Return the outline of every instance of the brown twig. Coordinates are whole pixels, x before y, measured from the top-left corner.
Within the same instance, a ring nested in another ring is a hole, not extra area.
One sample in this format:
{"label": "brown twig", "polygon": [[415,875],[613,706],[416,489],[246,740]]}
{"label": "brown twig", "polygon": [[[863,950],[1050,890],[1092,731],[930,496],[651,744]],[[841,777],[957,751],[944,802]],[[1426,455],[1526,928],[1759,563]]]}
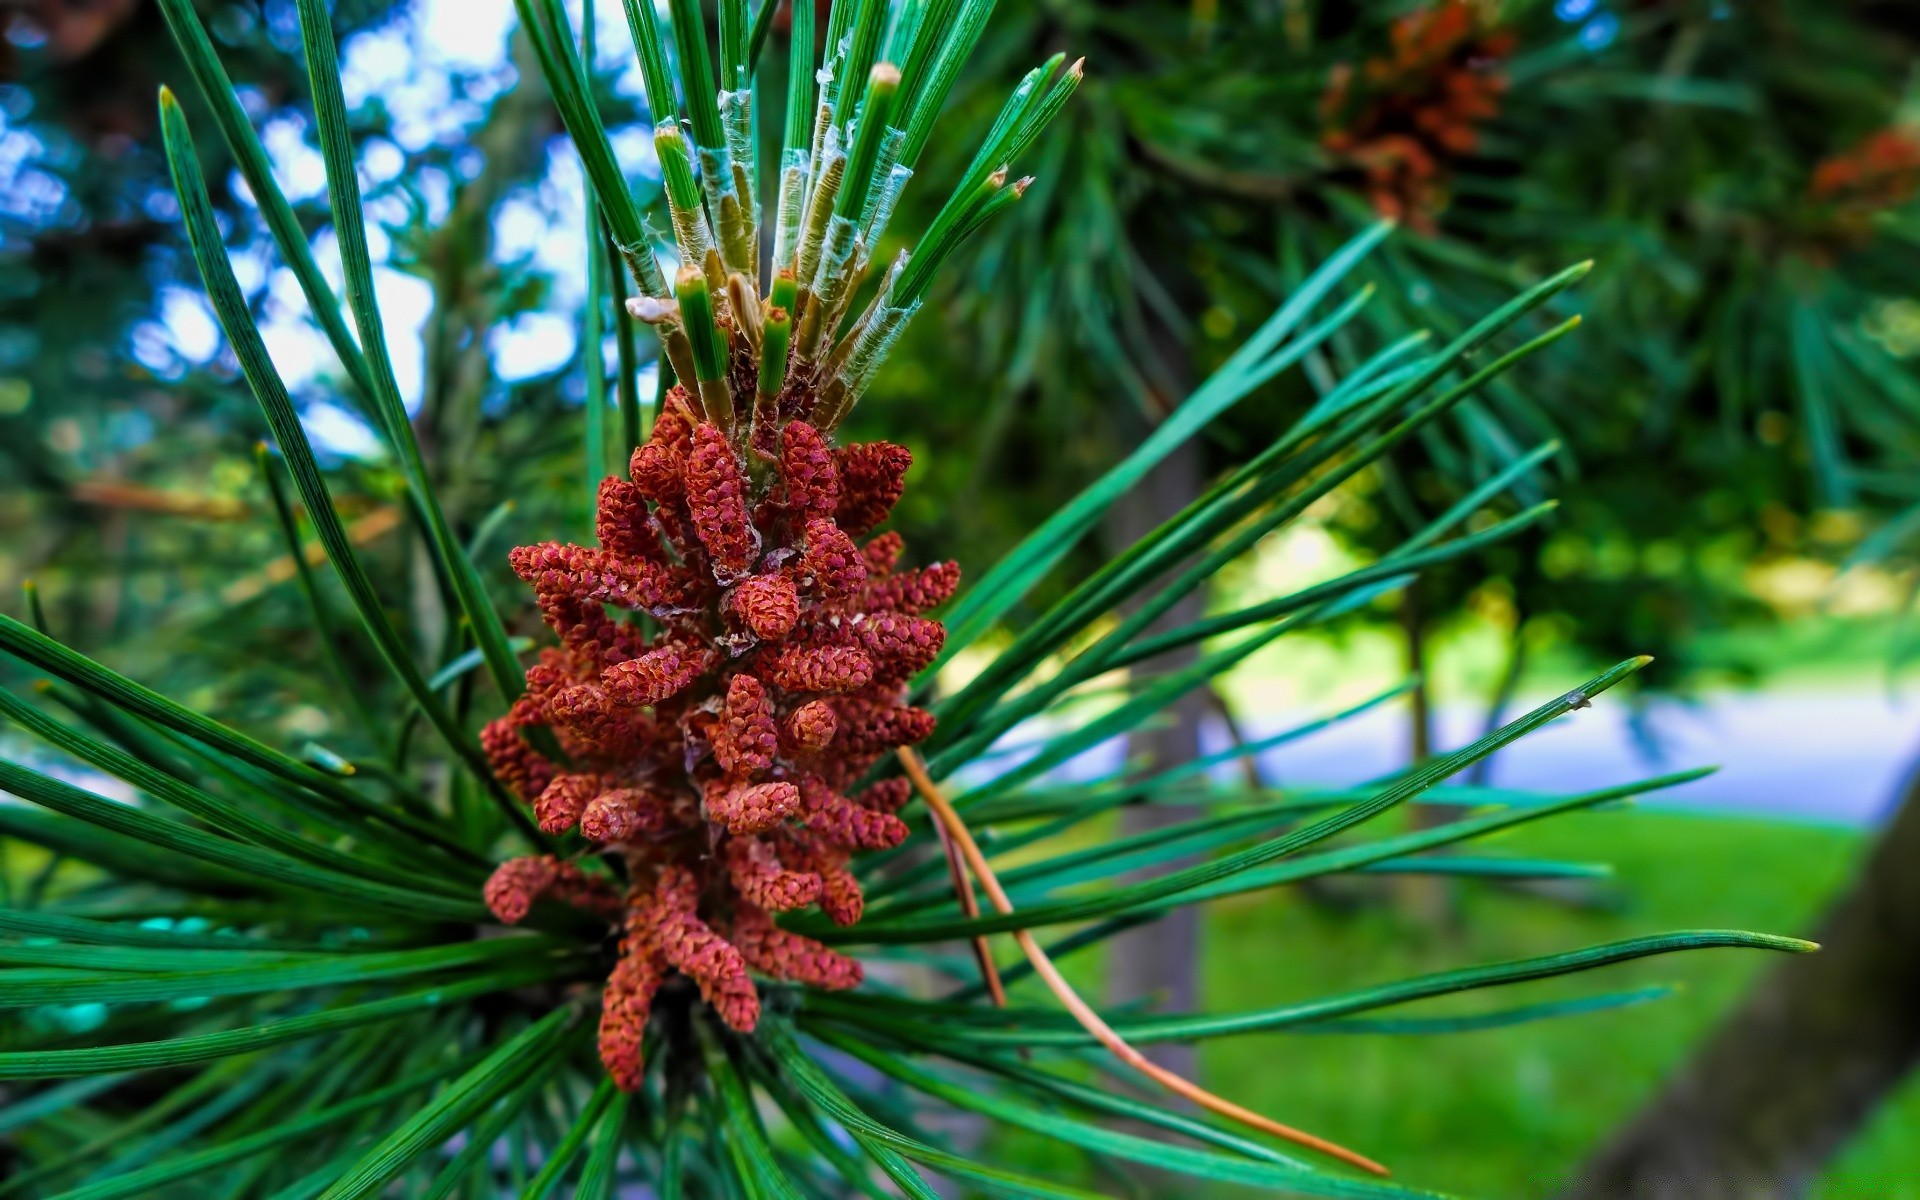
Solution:
{"label": "brown twig", "polygon": [[94,506],[213,521],[241,521],[251,518],[253,509],[244,502],[231,497],[199,495],[157,488],[121,480],[101,478],[76,480],[68,493],[77,501]]}
{"label": "brown twig", "polygon": [[[1155,1064],[1126,1042],[1076,993],[1028,931],[1015,929],[1012,934],[1038,975],[1084,1029],[1121,1060],[1169,1090],[1209,1110],[1288,1141],[1315,1150],[1375,1174],[1390,1174],[1383,1165],[1317,1136],[1271,1120],[1209,1092],[1181,1076]],[[999,913],[1008,915],[1015,910],[961,818],[933,783],[916,751],[904,746],[897,753],[911,781],[948,836],[959,846],[967,863]]]}
{"label": "brown twig", "polygon": [[[260,571],[236,580],[221,592],[221,603],[232,606],[251,600],[271,587],[295,578],[296,569],[293,557],[289,553],[272,560]],[[348,523],[346,531],[349,542],[356,546],[363,546],[399,528],[404,516],[399,507],[390,505],[377,508]],[[325,547],[316,539],[304,543],[301,549],[302,556],[310,566],[319,567],[327,561]]]}

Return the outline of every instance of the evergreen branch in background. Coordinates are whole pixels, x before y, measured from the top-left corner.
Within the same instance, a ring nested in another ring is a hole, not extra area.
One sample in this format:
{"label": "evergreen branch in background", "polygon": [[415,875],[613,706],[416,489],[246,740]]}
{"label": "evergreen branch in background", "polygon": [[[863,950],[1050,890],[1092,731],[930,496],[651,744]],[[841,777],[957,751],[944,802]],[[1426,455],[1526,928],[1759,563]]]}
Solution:
{"label": "evergreen branch in background", "polygon": [[[537,841],[542,837],[497,783],[479,748],[428,686],[388,617],[336,514],[304,430],[268,354],[228,262],[193,151],[184,116],[170,92],[163,90],[160,101],[165,139],[194,252],[222,326],[240,358],[246,377],[272,428],[328,556],[353,599],[361,619],[389,667],[398,676],[429,721],[502,805],[504,811]],[[371,283],[362,230],[357,240],[342,234],[343,242],[359,240],[358,258],[366,272],[365,293],[371,304]],[[396,389],[385,396],[405,424]],[[384,379],[391,386],[391,369],[380,351]],[[346,168],[347,187],[354,187],[350,159]],[[357,201],[349,205],[359,231]],[[453,545],[452,553],[466,563],[464,551]],[[377,313],[368,318],[378,339]],[[501,648],[511,661],[501,630]],[[423,468],[419,485],[426,486]],[[506,694],[518,694],[518,684]]]}
{"label": "evergreen branch in background", "polygon": [[432,827],[365,798],[339,780],[216,721],[211,720],[99,665],[0,613],[0,649],[80,688],[121,713],[174,731],[286,785],[290,785],[378,824],[358,826],[362,834],[403,833],[419,845],[436,847],[470,863],[484,861],[475,852]]}
{"label": "evergreen branch in background", "polygon": [[474,568],[454,536],[434,492],[395,377],[374,285],[358,182],[358,171],[341,87],[330,16],[322,0],[301,0],[298,8],[335,228],[346,278],[346,292],[374,388],[374,403],[395,449],[413,501],[424,515],[427,531],[442,572],[450,579],[470,632],[481,649],[495,684],[509,701],[521,691],[520,670],[507,643],[505,629]]}
{"label": "evergreen branch in background", "polygon": [[313,315],[355,387],[353,398],[383,437],[392,435],[379,404],[372,373],[341,313],[341,305],[314,258],[306,234],[271,169],[270,160],[193,5],[192,0],[161,0],[160,7],[175,43],[261,211],[276,246],[292,270]]}
{"label": "evergreen branch in background", "polygon": [[1242,385],[1247,368],[1286,338],[1354,265],[1389,234],[1391,227],[1381,223],[1366,230],[1319,267],[1314,276],[1217,371],[1124,460],[1023,539],[963,596],[948,615],[950,632],[942,659],[935,660],[934,670],[999,621],[1092,529],[1125,491],[1134,486],[1166,456],[1251,391]]}
{"label": "evergreen branch in background", "polygon": [[[272,171],[268,156],[190,0],[162,0],[161,10],[175,44],[209,108],[263,218],[275,246],[293,274],[313,316],[353,385],[349,398],[398,457],[406,454],[382,406],[371,367],[342,315],[342,306],[316,261],[304,229]],[[422,507],[421,492],[415,488],[408,493],[410,513],[431,537],[431,515]],[[443,599],[451,608],[460,602],[450,588]],[[401,435],[411,440],[410,426]]]}
{"label": "evergreen branch in background", "polygon": [[339,625],[332,615],[307,562],[296,516],[274,465],[270,448],[263,442],[256,453],[261,477],[267,485],[275,513],[301,593],[308,606],[330,669],[339,688],[340,698],[351,707],[364,732],[374,744],[390,755],[386,740],[358,688],[341,650]]}

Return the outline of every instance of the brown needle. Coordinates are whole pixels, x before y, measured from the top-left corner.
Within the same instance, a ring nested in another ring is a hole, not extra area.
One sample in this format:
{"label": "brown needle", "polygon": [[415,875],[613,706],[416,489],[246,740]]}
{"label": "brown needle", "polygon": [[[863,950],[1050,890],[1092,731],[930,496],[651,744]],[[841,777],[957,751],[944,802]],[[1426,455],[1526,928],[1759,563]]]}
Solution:
{"label": "brown needle", "polygon": [[[1073,990],[1029,932],[1015,929],[1012,934],[1037,974],[1076,1020],[1098,1041],[1121,1060],[1169,1090],[1220,1115],[1383,1176],[1390,1173],[1380,1163],[1317,1136],[1271,1120],[1209,1092],[1181,1076],[1152,1062],[1126,1042]],[[1010,914],[1015,910],[961,818],[934,783],[917,753],[906,746],[897,752],[907,774],[945,832],[960,849],[971,870],[1000,914]]]}
{"label": "brown needle", "polygon": [[[971,881],[957,849],[943,822],[935,820],[934,827],[945,854],[955,893],[963,913],[969,919],[977,918],[981,914]],[[983,979],[995,1007],[1004,1008],[1008,1005],[1005,989],[991,954],[990,944],[985,934],[973,938],[970,942]]]}

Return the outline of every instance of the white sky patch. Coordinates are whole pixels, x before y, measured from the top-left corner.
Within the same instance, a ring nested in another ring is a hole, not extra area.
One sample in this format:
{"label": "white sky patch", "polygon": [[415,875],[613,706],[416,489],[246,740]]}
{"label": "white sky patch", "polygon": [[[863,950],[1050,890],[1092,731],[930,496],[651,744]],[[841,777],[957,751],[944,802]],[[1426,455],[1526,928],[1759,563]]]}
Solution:
{"label": "white sky patch", "polygon": [[416,62],[405,19],[375,29],[355,34],[342,48],[340,67],[341,86],[349,109],[357,108],[375,97],[387,98],[394,89],[414,81]]}
{"label": "white sky patch", "polygon": [[272,265],[267,259],[264,247],[247,247],[230,251],[229,258],[237,283],[244,293],[252,295],[264,285],[270,273]]}
{"label": "white sky patch", "polygon": [[329,372],[339,373],[338,363],[324,336],[302,316],[271,316],[259,325],[262,339],[278,373],[289,389],[297,391]]}
{"label": "white sky patch", "polygon": [[[265,319],[260,322],[261,335],[278,372],[290,391],[296,391],[329,377],[344,379],[345,373],[330,343],[310,316],[305,299],[292,272],[283,268],[271,274]],[[432,312],[433,296],[431,286],[421,278],[382,266],[375,266],[374,283],[389,353],[402,399],[409,413],[417,412],[424,396],[425,372],[423,329]],[[351,314],[342,306],[342,318],[354,329]]]}
{"label": "white sky patch", "polygon": [[639,400],[643,407],[650,407],[653,403],[660,383],[660,369],[658,361],[652,361],[642,365],[636,373],[636,387]]}
{"label": "white sky patch", "polygon": [[272,271],[267,281],[270,305],[292,312],[302,311],[306,304],[305,296],[292,269],[282,266]]}
{"label": "white sky patch", "polygon": [[433,294],[430,283],[418,277],[382,267],[374,269],[374,282],[395,376],[407,411],[416,414],[423,399],[425,379],[424,327],[432,312]]}
{"label": "white sky patch", "polygon": [[390,260],[392,252],[392,240],[387,226],[405,222],[408,214],[406,202],[400,195],[390,192],[383,195],[366,199],[363,205],[364,226],[369,255],[376,265]]}
{"label": "white sky patch", "polygon": [[[443,61],[452,66],[471,70],[495,67],[505,59],[507,39],[516,19],[512,0],[420,0],[414,18],[423,41]],[[613,3],[604,8],[617,8]]]}
{"label": "white sky patch", "polygon": [[609,132],[609,138],[616,160],[628,176],[636,175],[655,180],[662,178],[651,127],[643,125],[632,125]]}
{"label": "white sky patch", "polygon": [[494,256],[497,261],[522,264],[550,277],[552,283],[551,300],[555,307],[571,311],[584,303],[586,251],[584,176],[578,160],[565,139],[555,139],[549,146],[547,173],[539,182],[516,190],[496,208],[494,220]]}
{"label": "white sky patch", "polygon": [[587,251],[584,172],[569,143],[559,138],[550,144],[548,174],[538,187],[542,207],[551,225],[534,250],[533,265],[553,278],[552,301],[570,310],[584,304]]}
{"label": "white sky patch", "polygon": [[494,248],[497,257],[506,262],[532,256],[549,230],[549,219],[539,208],[533,195],[524,190],[508,197],[495,210],[493,221]]}
{"label": "white sky patch", "polygon": [[428,224],[437,225],[444,222],[451,212],[453,198],[452,181],[445,170],[435,167],[428,167],[416,173],[410,182],[415,193],[425,205],[425,215]]}
{"label": "white sky patch", "polygon": [[322,276],[326,280],[336,296],[341,296],[344,279],[344,272],[341,262],[338,240],[333,228],[328,226],[317,233],[311,240],[311,249]]}
{"label": "white sky patch", "polygon": [[[618,4],[602,2],[596,5],[596,43],[595,66],[597,71],[615,71],[612,84],[616,93],[638,99],[644,99],[643,78],[628,26]],[[668,17],[665,5],[656,3],[655,8],[663,28],[667,25]]]}
{"label": "white sky patch", "polygon": [[488,343],[496,374],[511,383],[549,374],[564,367],[574,356],[577,341],[574,321],[551,313],[528,313],[491,330]]}
{"label": "white sky patch", "polygon": [[[432,144],[453,142],[485,114],[480,104],[513,82],[514,74],[507,60],[507,38],[515,19],[511,0],[429,0],[385,27],[354,36],[342,49],[342,88],[351,107],[377,98],[392,118],[392,134],[401,147],[415,152]],[[466,87],[455,87],[454,75],[467,77]]]}
{"label": "white sky patch", "polygon": [[385,139],[376,138],[368,141],[361,151],[362,169],[376,182],[384,183],[398,177],[406,166],[405,156],[394,143]]}
{"label": "white sky patch", "polygon": [[305,405],[300,417],[301,423],[310,441],[318,451],[340,457],[371,459],[379,457],[385,449],[369,425],[358,415],[327,401],[313,401]]}
{"label": "white sky patch", "polygon": [[[350,108],[378,102],[391,120],[391,137],[362,138],[358,147],[362,189],[401,181],[410,169],[409,156],[435,144],[456,148],[484,116],[484,106],[517,79],[507,51],[517,18],[513,0],[416,0],[391,23],[352,37],[341,47],[341,83]],[[494,211],[492,257],[549,278],[547,311],[523,315],[490,331],[487,344],[498,378],[511,383],[562,370],[578,350],[578,312],[585,299],[585,186],[577,155],[565,138],[549,145],[543,175],[511,193]],[[313,318],[297,281],[278,252],[263,245],[235,251],[236,272],[250,296],[266,290],[259,329],[288,389],[298,392],[346,387],[344,370]],[[367,237],[386,339],[404,404],[417,413],[425,387],[423,331],[434,295],[429,282],[383,265],[395,249],[383,223],[403,224],[413,216],[400,196],[391,193],[366,199]],[[276,180],[292,202],[323,201],[328,187],[310,116],[290,111],[265,122],[260,131]],[[146,340],[149,357],[204,361],[219,349],[217,329],[197,292],[182,291],[179,301],[168,298]],[[619,2],[598,0],[595,66],[621,95],[643,97],[641,77]],[[305,419],[317,446],[341,456],[363,457],[380,452],[379,441],[354,412],[337,404],[309,400]],[[660,177],[649,128],[643,122],[608,130],[617,161],[633,177]],[[446,219],[454,180],[432,166],[406,182],[424,199],[429,223]],[[337,297],[345,294],[336,236],[324,226],[311,241],[315,259]],[[577,29],[581,0],[565,0]],[[651,401],[653,375],[642,378],[642,395]],[[236,172],[233,187],[251,198]],[[654,4],[665,20],[665,0]]]}
{"label": "white sky patch", "polygon": [[[309,122],[303,114],[287,113],[268,122],[261,130],[261,139],[272,164],[275,179],[289,200],[296,202],[320,197],[326,188],[325,166],[321,154],[307,140]],[[242,194],[253,199],[237,170],[234,174],[234,187]]]}
{"label": "white sky patch", "polygon": [[178,286],[169,286],[161,290],[156,299],[155,318],[139,322],[128,331],[127,349],[134,359],[163,379],[178,379],[185,365],[203,365],[213,360],[223,345],[223,335],[205,298],[197,291]]}
{"label": "white sky patch", "polygon": [[200,293],[182,287],[168,287],[162,291],[159,298],[161,323],[168,329],[174,349],[184,360],[202,365],[211,360],[221,347],[222,335],[208,304]]}

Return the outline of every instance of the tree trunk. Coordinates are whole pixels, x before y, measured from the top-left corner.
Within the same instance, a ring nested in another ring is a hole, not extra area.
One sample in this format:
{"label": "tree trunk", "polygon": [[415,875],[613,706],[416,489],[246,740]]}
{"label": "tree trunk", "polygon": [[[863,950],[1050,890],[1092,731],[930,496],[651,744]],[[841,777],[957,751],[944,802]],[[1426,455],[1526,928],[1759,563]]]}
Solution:
{"label": "tree trunk", "polygon": [[[1416,769],[1434,756],[1434,742],[1429,631],[1418,580],[1403,588],[1399,612],[1407,672],[1415,681],[1409,697],[1408,766]],[[1430,931],[1450,930],[1458,925],[1456,890],[1448,878],[1438,874],[1409,874],[1392,877],[1391,885],[1402,911]],[[1425,803],[1407,805],[1403,822],[1409,830],[1421,830],[1444,824],[1460,815],[1457,807]]]}
{"label": "tree trunk", "polygon": [[[1491,697],[1481,731],[1481,738],[1489,737],[1498,730],[1517,692],[1527,666],[1525,613],[1516,613],[1507,661]],[[1495,754],[1481,759],[1469,769],[1465,782],[1478,786],[1492,786]]]}
{"label": "tree trunk", "polygon": [[[1183,906],[1156,922],[1112,938],[1107,953],[1107,998],[1115,1005],[1147,999],[1170,1011],[1193,1011],[1197,1002],[1199,913],[1195,906]],[[1201,447],[1191,440],[1175,450],[1115,506],[1110,525],[1116,552],[1146,534],[1201,493],[1203,468]],[[1193,759],[1200,755],[1200,728],[1209,704],[1204,688],[1192,690],[1163,713],[1164,719],[1129,736],[1127,746],[1129,764],[1140,770],[1163,768]],[[1198,813],[1190,806],[1140,804],[1122,809],[1120,823],[1123,837],[1192,820]],[[1158,1064],[1192,1077],[1196,1054],[1190,1045],[1163,1044],[1143,1051]],[[1204,595],[1199,590],[1180,601],[1154,625],[1155,630],[1189,623],[1203,616]],[[1189,665],[1199,657],[1196,644],[1139,664],[1137,675],[1164,673]]]}
{"label": "tree trunk", "polygon": [[1685,1197],[1695,1200],[1798,1196],[1920,1059],[1920,869],[1920,767],[1918,762],[1902,786],[1899,809],[1845,895],[1826,915],[1816,935],[1824,949],[1777,964],[1632,1122],[1583,1168],[1565,1194],[1569,1197]]}
{"label": "tree trunk", "polygon": [[1415,583],[1410,583],[1402,589],[1399,617],[1402,628],[1406,670],[1414,682],[1409,697],[1409,724],[1408,759],[1410,768],[1426,762],[1433,755],[1433,725],[1425,617]]}

